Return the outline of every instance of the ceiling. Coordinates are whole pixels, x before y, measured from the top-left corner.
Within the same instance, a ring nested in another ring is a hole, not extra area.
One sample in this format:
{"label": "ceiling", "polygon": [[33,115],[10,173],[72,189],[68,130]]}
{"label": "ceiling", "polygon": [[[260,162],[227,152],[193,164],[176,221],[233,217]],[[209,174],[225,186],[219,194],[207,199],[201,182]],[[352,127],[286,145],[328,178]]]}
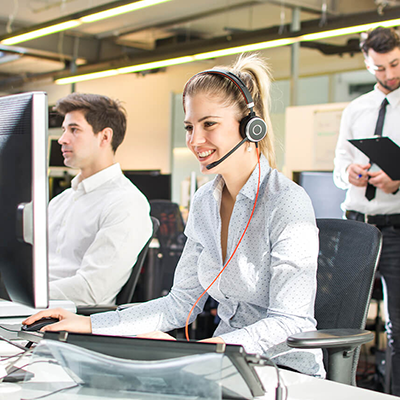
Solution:
{"label": "ceiling", "polygon": [[[300,9],[301,29],[312,31],[339,26],[371,22],[375,18],[388,19],[400,17],[400,0],[184,0],[171,0],[164,3],[104,20],[82,25],[74,29],[32,40],[13,46],[0,45],[0,89],[14,88],[33,80],[65,76],[75,71],[79,73],[95,71],[116,66],[121,66],[179,56],[195,51],[207,51],[234,45],[247,44],[279,37],[289,33],[294,6]],[[3,0],[0,10],[0,39],[18,31],[107,4],[120,5],[128,1],[91,0]],[[348,52],[357,50],[358,43],[348,42],[349,37],[329,42],[340,48],[313,44],[319,51]]]}

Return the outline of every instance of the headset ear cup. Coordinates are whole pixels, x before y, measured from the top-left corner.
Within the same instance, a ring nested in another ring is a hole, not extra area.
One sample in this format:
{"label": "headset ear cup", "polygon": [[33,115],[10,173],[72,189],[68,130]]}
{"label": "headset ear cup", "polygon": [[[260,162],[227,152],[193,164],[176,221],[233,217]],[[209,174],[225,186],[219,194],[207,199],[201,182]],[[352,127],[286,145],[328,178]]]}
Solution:
{"label": "headset ear cup", "polygon": [[245,117],[240,121],[240,133],[243,139],[247,137],[249,141],[254,142],[258,142],[262,140],[266,136],[267,132],[267,126],[264,120],[256,116],[249,115]]}
{"label": "headset ear cup", "polygon": [[240,122],[240,126],[239,127],[240,134],[243,139],[247,137],[246,132],[246,128],[248,123],[252,118],[252,116],[251,115],[247,115],[247,116],[243,118]]}

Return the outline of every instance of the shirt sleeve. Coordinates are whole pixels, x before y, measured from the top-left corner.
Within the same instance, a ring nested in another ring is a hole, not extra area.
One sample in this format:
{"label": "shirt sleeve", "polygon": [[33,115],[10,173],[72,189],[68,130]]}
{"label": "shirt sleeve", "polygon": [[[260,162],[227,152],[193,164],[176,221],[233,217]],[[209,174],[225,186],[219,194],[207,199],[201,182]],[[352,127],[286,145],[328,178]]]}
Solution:
{"label": "shirt sleeve", "polygon": [[[197,260],[200,253],[201,253],[202,247],[192,239],[188,239],[185,246],[175,272],[173,286],[170,292],[167,296],[153,300],[119,311],[91,315],[92,328],[92,332],[97,334],[120,335],[133,335],[145,333],[157,330],[165,332],[184,326],[187,318],[192,306],[200,296],[204,290],[198,280],[197,267]],[[190,322],[194,320],[198,314],[202,311],[208,295],[206,293],[198,303],[191,315]]]}
{"label": "shirt sleeve", "polygon": [[350,184],[349,182],[347,170],[348,166],[354,162],[354,155],[355,147],[347,140],[353,138],[352,131],[351,129],[352,125],[351,117],[352,113],[351,108],[347,107],[343,112],[341,120],[339,136],[335,152],[334,167],[334,180],[335,184],[338,188],[345,189],[349,188]]}
{"label": "shirt sleeve", "polygon": [[115,203],[104,211],[98,231],[93,242],[84,254],[80,267],[74,276],[60,279],[50,283],[50,299],[67,299],[72,301],[77,305],[105,305],[114,304],[115,297],[118,293],[128,278],[132,268],[136,261],[138,255],[150,237],[152,230],[152,224],[149,214],[149,205],[146,200],[131,202],[131,198],[121,198],[119,203]]}
{"label": "shirt sleeve", "polygon": [[314,305],[316,293],[316,279],[318,248],[318,234],[311,202],[306,194],[300,187],[293,192],[286,192],[278,196],[276,200],[277,207],[267,219],[265,234],[270,237],[270,264],[264,267],[270,269],[270,291],[266,317],[248,326],[219,335],[226,343],[243,345],[247,352],[252,353],[267,354],[272,347],[286,341],[287,337],[294,333],[307,330],[315,330],[316,324],[314,317]]}

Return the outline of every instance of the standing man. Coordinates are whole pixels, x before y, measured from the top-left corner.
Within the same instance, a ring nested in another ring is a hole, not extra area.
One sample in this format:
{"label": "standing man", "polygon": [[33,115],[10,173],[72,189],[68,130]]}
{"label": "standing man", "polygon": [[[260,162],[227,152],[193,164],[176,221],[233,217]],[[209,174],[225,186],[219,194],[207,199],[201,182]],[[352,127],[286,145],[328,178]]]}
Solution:
{"label": "standing man", "polygon": [[115,162],[115,152],[124,139],[126,128],[125,110],[118,102],[101,95],[73,93],[57,102],[56,109],[64,118],[62,129],[63,133],[59,141],[66,166],[79,169],[80,173],[72,180],[71,187],[52,199],[49,205],[49,259],[50,299],[69,299],[77,305],[114,305],[116,296],[129,277],[138,255],[152,234],[152,224],[149,214],[150,209],[147,199],[123,174],[119,164]]}
{"label": "standing man", "polygon": [[399,191],[400,181],[394,181],[384,172],[374,165],[371,166],[368,158],[347,141],[350,139],[370,138],[374,135],[389,137],[400,146],[400,38],[394,29],[379,27],[369,32],[361,46],[365,59],[366,68],[375,76],[377,83],[374,90],[352,101],[343,113],[339,138],[336,150],[334,176],[335,184],[340,188],[348,190],[343,205],[347,218],[367,222],[377,226],[383,233],[383,245],[379,267],[382,278],[385,302],[388,339],[392,354],[392,393],[400,397],[400,195]]}

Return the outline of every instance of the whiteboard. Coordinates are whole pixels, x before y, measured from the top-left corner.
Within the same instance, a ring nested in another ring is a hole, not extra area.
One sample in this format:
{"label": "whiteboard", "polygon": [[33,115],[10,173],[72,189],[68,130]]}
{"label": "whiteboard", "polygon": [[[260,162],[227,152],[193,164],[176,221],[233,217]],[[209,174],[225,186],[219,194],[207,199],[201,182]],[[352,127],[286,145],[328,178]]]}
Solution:
{"label": "whiteboard", "polygon": [[322,110],[314,110],[314,130],[313,128],[314,135],[314,150],[313,165],[315,170],[333,170],[334,166],[335,149],[339,134],[341,117],[344,108],[336,108],[338,109]]}

